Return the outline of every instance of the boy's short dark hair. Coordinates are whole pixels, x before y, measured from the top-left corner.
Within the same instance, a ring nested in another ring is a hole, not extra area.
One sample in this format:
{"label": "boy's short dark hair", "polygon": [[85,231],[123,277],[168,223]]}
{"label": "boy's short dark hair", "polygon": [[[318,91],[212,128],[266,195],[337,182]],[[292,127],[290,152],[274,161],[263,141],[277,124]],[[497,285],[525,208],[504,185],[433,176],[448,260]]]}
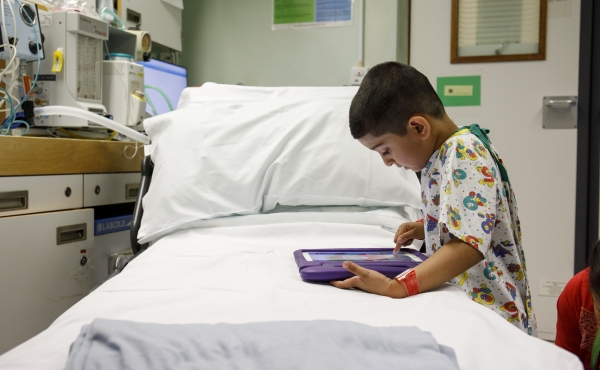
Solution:
{"label": "boy's short dark hair", "polygon": [[391,133],[401,136],[406,135],[407,131],[406,127],[411,116],[418,114],[426,114],[435,118],[442,119],[445,113],[443,104],[427,78],[413,67],[396,62],[386,62],[374,66],[365,76],[357,93],[351,102],[349,117],[351,134],[356,140],[369,134],[378,137],[387,133]]}

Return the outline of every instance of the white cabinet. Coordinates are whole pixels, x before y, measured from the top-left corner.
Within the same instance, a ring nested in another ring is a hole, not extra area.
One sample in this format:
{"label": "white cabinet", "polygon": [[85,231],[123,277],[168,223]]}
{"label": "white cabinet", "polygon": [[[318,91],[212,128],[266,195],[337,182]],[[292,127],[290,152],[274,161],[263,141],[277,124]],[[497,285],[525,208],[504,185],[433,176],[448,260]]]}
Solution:
{"label": "white cabinet", "polygon": [[[61,314],[87,294],[93,286],[93,237],[94,211],[90,209],[75,210],[35,214],[0,218],[0,354],[1,354],[44,330]],[[0,184],[4,184],[8,178],[0,178]]]}
{"label": "white cabinet", "polygon": [[[94,208],[81,208],[113,204],[135,202],[140,180],[140,172],[134,173],[119,173],[0,177],[0,355],[43,331],[61,314],[87,294],[94,287],[94,249],[95,245],[94,230]],[[100,251],[103,255],[114,250],[128,249],[127,232],[121,232],[117,241],[111,235],[103,239],[111,239],[101,245]],[[103,261],[101,274],[95,281],[107,276],[108,260],[107,256]]]}
{"label": "white cabinet", "polygon": [[89,207],[103,205],[135,202],[138,193],[141,174],[139,172],[135,173],[101,174],[87,174],[83,175],[84,179],[84,190],[83,207]]}
{"label": "white cabinet", "polygon": [[83,186],[83,175],[77,175],[28,176],[0,177],[0,217],[68,209],[82,208]]}

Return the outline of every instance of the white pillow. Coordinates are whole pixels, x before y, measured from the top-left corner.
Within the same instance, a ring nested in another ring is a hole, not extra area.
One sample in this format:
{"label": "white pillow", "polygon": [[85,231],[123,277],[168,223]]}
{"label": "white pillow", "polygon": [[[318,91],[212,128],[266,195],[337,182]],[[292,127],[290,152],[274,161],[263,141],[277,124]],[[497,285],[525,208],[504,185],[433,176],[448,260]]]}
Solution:
{"label": "white pillow", "polygon": [[378,154],[365,148],[350,135],[348,116],[350,101],[358,89],[351,87],[323,88],[264,88],[208,84],[200,88],[187,90],[181,97],[185,101],[178,110],[145,121],[144,126],[152,141],[151,154],[155,166],[152,181],[148,192],[143,199],[144,214],[138,236],[141,243],[151,241],[167,233],[184,228],[196,221],[226,216],[266,212],[278,205],[354,205],[366,207],[408,205],[420,208],[420,186],[414,173],[397,168],[386,168]]}

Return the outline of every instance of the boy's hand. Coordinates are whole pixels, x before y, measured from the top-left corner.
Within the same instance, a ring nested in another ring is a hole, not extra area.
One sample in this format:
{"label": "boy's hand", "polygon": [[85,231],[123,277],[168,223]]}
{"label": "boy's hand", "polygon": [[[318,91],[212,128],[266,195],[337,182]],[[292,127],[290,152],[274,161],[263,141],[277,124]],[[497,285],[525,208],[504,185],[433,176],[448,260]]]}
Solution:
{"label": "boy's hand", "polygon": [[425,238],[424,224],[420,222],[408,222],[402,224],[398,229],[394,237],[394,242],[397,244],[394,250],[394,254],[398,252],[402,246],[410,245],[414,239],[420,240]]}
{"label": "boy's hand", "polygon": [[367,269],[349,261],[345,261],[342,266],[347,270],[357,275],[342,281],[332,281],[331,284],[339,288],[344,289],[357,288],[362,290],[368,292],[395,298],[403,298],[407,296],[407,293],[404,285],[379,273],[379,272]]}

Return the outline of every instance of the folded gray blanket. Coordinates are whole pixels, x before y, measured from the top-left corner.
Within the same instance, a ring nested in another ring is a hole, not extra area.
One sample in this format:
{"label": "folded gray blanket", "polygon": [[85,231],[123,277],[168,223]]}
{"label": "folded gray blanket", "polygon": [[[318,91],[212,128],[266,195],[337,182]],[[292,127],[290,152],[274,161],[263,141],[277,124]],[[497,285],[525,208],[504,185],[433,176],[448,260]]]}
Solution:
{"label": "folded gray blanket", "polygon": [[415,327],[373,327],[358,323],[342,321],[292,321],[234,324],[159,324],[97,319],[90,324],[83,326],[80,334],[71,346],[66,369],[179,369],[256,370],[307,369],[341,369],[345,370],[360,369],[433,369],[438,370],[459,369],[453,349],[438,344],[430,333],[426,333]]}

